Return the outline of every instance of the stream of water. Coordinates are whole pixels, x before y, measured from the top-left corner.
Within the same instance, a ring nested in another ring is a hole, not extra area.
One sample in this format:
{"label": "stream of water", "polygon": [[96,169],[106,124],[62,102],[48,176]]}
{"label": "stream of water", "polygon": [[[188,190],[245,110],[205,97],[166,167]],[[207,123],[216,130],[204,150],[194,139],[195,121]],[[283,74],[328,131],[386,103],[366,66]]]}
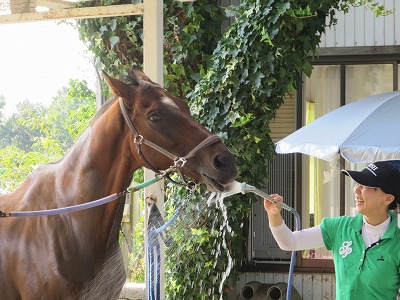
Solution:
{"label": "stream of water", "polygon": [[[234,265],[234,261],[231,255],[228,241],[233,236],[233,232],[229,222],[227,208],[224,202],[224,196],[219,193],[211,193],[208,199],[203,199],[194,205],[188,204],[183,207],[176,221],[171,224],[166,231],[167,236],[180,236],[180,241],[191,241],[188,245],[188,247],[196,243],[195,238],[201,239],[202,235],[196,236],[196,230],[201,230],[201,228],[207,228],[211,236],[209,243],[212,243],[213,265],[209,267],[209,275],[214,277],[213,287],[209,287],[201,280],[193,280],[187,283],[187,288],[199,290],[199,294],[204,294],[204,292],[208,295],[206,299],[218,299],[222,300],[225,283]],[[184,250],[182,253],[182,245],[175,244],[174,241],[169,241],[170,245],[165,248],[165,256],[167,260],[171,257],[185,255]],[[217,263],[221,269],[221,262],[223,262],[223,271],[216,275]],[[202,242],[198,242],[195,251],[201,251]]]}

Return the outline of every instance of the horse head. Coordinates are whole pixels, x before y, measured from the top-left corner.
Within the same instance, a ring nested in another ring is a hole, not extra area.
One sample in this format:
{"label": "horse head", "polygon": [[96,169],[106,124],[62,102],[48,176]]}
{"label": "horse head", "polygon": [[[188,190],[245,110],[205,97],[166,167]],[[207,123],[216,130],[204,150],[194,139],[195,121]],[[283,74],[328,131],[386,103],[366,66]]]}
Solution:
{"label": "horse head", "polygon": [[[226,147],[219,138],[214,138],[213,134],[191,116],[188,105],[181,99],[175,97],[159,85],[150,80],[148,76],[139,69],[135,68],[131,71],[129,84],[104,74],[104,78],[113,94],[120,98],[121,110],[126,110],[127,122],[131,124],[132,137],[130,143],[131,152],[137,161],[141,161],[142,165],[155,171],[166,170],[174,164],[173,157],[181,158],[188,157],[182,162],[181,172],[195,181],[205,183],[210,191],[225,191],[227,184],[233,181],[237,175],[237,170],[234,156]],[[196,147],[206,140],[206,144],[196,149]],[[149,141],[150,146],[146,143],[142,143],[142,140]],[[157,146],[151,148],[152,144]]]}

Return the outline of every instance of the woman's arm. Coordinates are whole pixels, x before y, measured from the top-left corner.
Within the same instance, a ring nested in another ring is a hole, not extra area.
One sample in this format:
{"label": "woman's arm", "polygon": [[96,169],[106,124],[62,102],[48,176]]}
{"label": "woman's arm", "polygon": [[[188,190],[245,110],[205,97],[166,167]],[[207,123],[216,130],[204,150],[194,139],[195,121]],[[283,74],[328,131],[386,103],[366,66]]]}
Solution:
{"label": "woman's arm", "polygon": [[[274,237],[281,249],[288,251],[288,250],[293,251],[320,248],[325,246],[323,239],[322,232],[320,226],[293,232],[285,225],[281,215],[281,206],[277,203],[273,203],[265,199],[264,200],[264,207],[268,215],[269,223],[272,233]],[[277,202],[283,201],[283,199],[280,195],[276,194],[272,194],[271,197]]]}
{"label": "woman's arm", "polygon": [[271,231],[280,248],[287,251],[294,251],[320,248],[325,246],[322,235],[322,232],[320,226],[313,227],[299,231],[292,232],[283,222],[280,226],[274,227],[270,225]]}

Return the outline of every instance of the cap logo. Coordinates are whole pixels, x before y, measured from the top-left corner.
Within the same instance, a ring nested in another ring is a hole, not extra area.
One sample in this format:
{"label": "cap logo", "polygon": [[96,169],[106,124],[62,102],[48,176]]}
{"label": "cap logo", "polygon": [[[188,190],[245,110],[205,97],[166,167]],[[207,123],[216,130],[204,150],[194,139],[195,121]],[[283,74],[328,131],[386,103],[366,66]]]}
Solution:
{"label": "cap logo", "polygon": [[365,168],[370,171],[374,176],[378,176],[377,175],[375,172],[378,168],[375,164],[371,164],[367,167]]}

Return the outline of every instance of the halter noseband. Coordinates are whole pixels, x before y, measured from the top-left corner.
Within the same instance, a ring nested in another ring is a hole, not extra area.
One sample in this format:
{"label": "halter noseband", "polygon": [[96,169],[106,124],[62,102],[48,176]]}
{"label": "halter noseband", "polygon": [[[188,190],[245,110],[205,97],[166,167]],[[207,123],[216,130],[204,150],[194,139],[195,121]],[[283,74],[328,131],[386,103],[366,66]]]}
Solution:
{"label": "halter noseband", "polygon": [[[182,173],[182,169],[188,159],[192,157],[199,151],[205,147],[216,142],[221,140],[219,136],[213,135],[209,136],[201,142],[195,147],[186,155],[182,157],[179,157],[171,153],[157,145],[147,140],[141,135],[140,135],[129,117],[125,106],[121,97],[118,100],[121,111],[128,126],[132,132],[134,136],[133,142],[135,143],[139,156],[143,160],[147,167],[153,171],[157,174],[161,174],[162,176],[166,176],[169,180],[173,181],[169,176],[173,171],[178,171],[182,179],[187,186],[191,184],[185,179]],[[141,145],[146,145],[150,147],[168,157],[175,163],[167,169],[163,171],[159,170],[150,163],[145,157],[141,149]]]}

